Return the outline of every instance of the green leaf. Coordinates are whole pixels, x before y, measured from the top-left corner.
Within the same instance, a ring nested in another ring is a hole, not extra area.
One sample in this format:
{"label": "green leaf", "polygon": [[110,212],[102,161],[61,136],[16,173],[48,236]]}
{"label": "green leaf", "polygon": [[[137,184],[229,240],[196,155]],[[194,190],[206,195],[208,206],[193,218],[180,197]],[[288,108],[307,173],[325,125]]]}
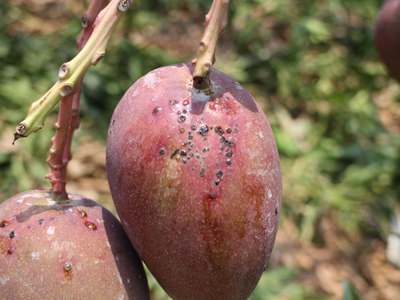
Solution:
{"label": "green leaf", "polygon": [[343,292],[343,300],[361,300],[361,299],[354,287],[346,280],[344,279],[342,280]]}

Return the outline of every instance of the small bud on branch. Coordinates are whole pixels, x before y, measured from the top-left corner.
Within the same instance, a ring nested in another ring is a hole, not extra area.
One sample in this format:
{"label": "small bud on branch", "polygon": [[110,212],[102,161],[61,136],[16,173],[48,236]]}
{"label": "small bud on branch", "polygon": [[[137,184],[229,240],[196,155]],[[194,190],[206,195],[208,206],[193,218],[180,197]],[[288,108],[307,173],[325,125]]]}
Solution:
{"label": "small bud on branch", "polygon": [[66,77],[69,73],[70,69],[68,63],[64,63],[60,68],[59,73],[59,75],[58,75],[60,79],[62,79]]}

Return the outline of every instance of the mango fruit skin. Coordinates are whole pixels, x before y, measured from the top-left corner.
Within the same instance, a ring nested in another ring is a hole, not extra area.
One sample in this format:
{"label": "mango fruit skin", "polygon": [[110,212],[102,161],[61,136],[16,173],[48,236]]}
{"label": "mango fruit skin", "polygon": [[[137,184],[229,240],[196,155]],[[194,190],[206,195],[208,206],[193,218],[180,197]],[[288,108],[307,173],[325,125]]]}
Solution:
{"label": "mango fruit skin", "polygon": [[107,147],[107,172],[112,196],[123,226],[139,255],[160,284],[173,299],[186,300],[208,300],[247,299],[257,284],[273,248],[278,226],[282,193],[282,182],[278,153],[272,131],[265,114],[250,94],[239,84],[228,76],[216,70],[211,71],[212,88],[208,91],[198,91],[191,86],[193,67],[187,63],[158,68],[142,77],[127,91],[114,111],[108,134]]}
{"label": "mango fruit skin", "polygon": [[146,276],[140,259],[130,243],[120,223],[110,212],[93,201],[77,194],[69,193],[70,201],[57,205],[51,197],[50,191],[42,190],[33,190],[17,194],[0,204],[0,299],[14,300],[39,299],[69,299],[73,300],[102,299],[127,299],[150,300]]}
{"label": "mango fruit skin", "polygon": [[374,36],[375,47],[379,57],[385,65],[390,76],[400,82],[400,55],[399,57],[400,49],[400,1],[396,0],[387,0],[381,8],[376,22]]}

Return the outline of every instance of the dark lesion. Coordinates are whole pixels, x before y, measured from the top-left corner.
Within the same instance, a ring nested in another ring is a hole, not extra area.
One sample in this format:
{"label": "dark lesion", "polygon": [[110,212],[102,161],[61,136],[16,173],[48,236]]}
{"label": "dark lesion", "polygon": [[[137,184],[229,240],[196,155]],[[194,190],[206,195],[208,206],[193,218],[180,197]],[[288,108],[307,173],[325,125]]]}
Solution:
{"label": "dark lesion", "polygon": [[195,89],[204,90],[205,90],[211,87],[211,82],[208,75],[210,74],[208,73],[207,72],[206,76],[194,76],[193,79],[193,86]]}
{"label": "dark lesion", "polygon": [[171,156],[171,159],[173,159],[175,155],[177,155],[179,151],[179,149],[178,149],[174,151]]}

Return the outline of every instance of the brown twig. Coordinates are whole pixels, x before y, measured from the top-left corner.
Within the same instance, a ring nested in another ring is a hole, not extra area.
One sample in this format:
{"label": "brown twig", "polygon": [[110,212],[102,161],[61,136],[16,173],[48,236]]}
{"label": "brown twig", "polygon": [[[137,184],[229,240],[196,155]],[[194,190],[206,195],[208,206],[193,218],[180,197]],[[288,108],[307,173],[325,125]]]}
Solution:
{"label": "brown twig", "polygon": [[[54,199],[58,202],[68,200],[68,195],[66,191],[66,184],[65,177],[66,165],[71,158],[71,144],[74,131],[79,127],[79,112],[80,92],[84,74],[79,79],[77,91],[61,99],[58,122],[55,125],[56,133],[53,139],[52,137],[52,145],[49,151],[50,156],[47,161],[51,169],[51,173],[45,176],[51,181],[52,189],[54,195]],[[93,31],[93,25],[99,12],[106,6],[106,0],[93,0],[87,11],[82,18],[82,26],[83,28],[77,39],[76,44],[79,52],[85,46]]]}
{"label": "brown twig", "polygon": [[68,196],[65,188],[66,184],[65,177],[65,169],[63,161],[63,156],[65,144],[69,130],[72,110],[73,94],[69,95],[69,96],[62,98],[60,106],[58,122],[55,125],[56,133],[52,140],[52,145],[49,151],[50,156],[47,161],[51,169],[51,173],[45,176],[48,180],[49,178],[52,185],[52,190],[54,195],[54,199],[58,202],[64,200],[68,200]]}

